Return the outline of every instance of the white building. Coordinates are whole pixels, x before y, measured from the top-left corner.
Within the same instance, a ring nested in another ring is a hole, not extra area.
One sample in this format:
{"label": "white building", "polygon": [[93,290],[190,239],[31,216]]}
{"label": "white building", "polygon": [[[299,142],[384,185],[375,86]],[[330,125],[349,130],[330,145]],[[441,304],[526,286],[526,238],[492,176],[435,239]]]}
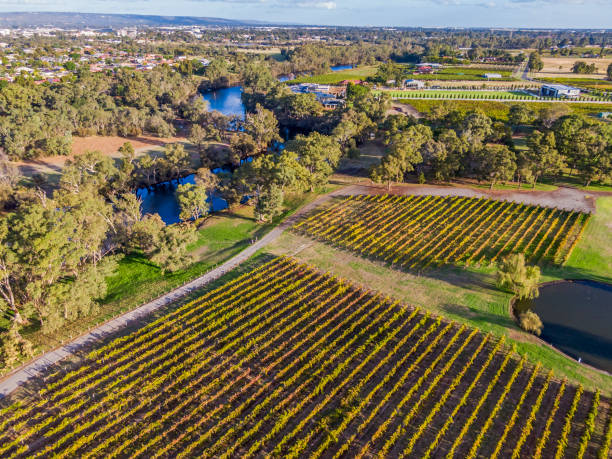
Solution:
{"label": "white building", "polygon": [[558,98],[562,97],[567,98],[576,98],[580,96],[580,89],[564,85],[558,84],[546,84],[541,86],[540,91],[540,95],[544,97],[554,97]]}
{"label": "white building", "polygon": [[404,87],[408,89],[422,89],[425,87],[425,83],[423,81],[419,80],[411,79],[409,79],[404,81]]}

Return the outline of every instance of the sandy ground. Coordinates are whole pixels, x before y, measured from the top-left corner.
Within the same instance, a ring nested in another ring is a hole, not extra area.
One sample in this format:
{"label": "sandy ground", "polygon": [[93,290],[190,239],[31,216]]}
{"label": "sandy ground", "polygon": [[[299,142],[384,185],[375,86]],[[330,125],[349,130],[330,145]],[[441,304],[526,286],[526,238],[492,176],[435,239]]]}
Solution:
{"label": "sandy ground", "polygon": [[410,115],[414,116],[416,118],[422,118],[424,115],[413,107],[411,105],[394,102],[392,102],[391,108],[387,111],[387,115],[395,115],[399,114]]}
{"label": "sandy ground", "polygon": [[569,57],[542,57],[543,66],[542,73],[551,74],[557,74],[561,77],[563,73],[565,77],[577,76],[578,77],[588,77],[590,75],[574,74],[570,71],[576,61],[582,61],[590,65],[594,63],[597,68],[597,74],[604,78],[608,65],[612,62],[612,58],[598,58],[596,59],[582,58],[575,56]]}
{"label": "sandy ground", "polygon": [[57,156],[17,162],[15,164],[19,169],[22,175],[29,176],[38,173],[53,175],[61,173],[66,161],[74,157],[87,151],[99,151],[114,158],[119,158],[118,149],[126,142],[130,142],[136,151],[137,156],[156,150],[160,150],[165,144],[179,142],[186,143],[186,139],[183,137],[161,138],[143,135],[136,137],[100,136],[78,137],[73,137],[72,156]]}
{"label": "sandy ground", "polygon": [[[468,197],[482,197],[523,203],[586,212],[595,212],[595,195],[612,195],[612,192],[608,193],[585,192],[577,189],[563,187],[553,191],[529,191],[479,190],[467,187],[456,186],[415,185],[409,184],[398,184],[391,187],[390,194],[407,195],[463,196]],[[386,186],[372,185],[355,185],[342,190],[344,195],[367,194],[384,194],[388,192]]]}

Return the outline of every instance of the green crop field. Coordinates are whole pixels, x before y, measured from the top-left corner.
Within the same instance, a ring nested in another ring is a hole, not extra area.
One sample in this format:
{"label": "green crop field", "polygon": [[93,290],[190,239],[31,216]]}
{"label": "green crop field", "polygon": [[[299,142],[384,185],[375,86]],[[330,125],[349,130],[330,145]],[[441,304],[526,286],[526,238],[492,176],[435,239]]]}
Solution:
{"label": "green crop field", "polygon": [[364,80],[368,77],[376,74],[377,68],[376,66],[362,66],[351,69],[334,72],[330,72],[325,74],[301,77],[288,81],[288,84],[308,83],[329,84],[336,84],[344,80]]}
{"label": "green crop field", "polygon": [[503,78],[495,78],[490,81],[514,81],[511,70],[504,70],[481,68],[457,67],[448,67],[440,70],[433,74],[420,74],[411,75],[410,78],[422,80],[446,80],[469,81],[489,81],[484,75],[486,73],[493,73],[500,74]]}
{"label": "green crop field", "polygon": [[472,91],[462,90],[405,90],[401,91],[384,91],[393,98],[398,99],[405,99],[420,98],[457,99],[510,100],[533,100],[538,99],[538,97],[519,92],[505,91],[482,91],[476,90]]}
{"label": "green crop field", "polygon": [[579,238],[590,215],[556,209],[481,198],[422,196],[362,195],[348,198],[297,224],[294,231],[391,264],[409,269],[420,269],[447,264],[489,264],[512,252],[523,252],[528,262],[561,265],[567,260]]}
{"label": "green crop field", "polygon": [[[433,107],[442,104],[447,104],[450,109],[457,110],[463,113],[478,109],[483,111],[489,116],[494,119],[502,121],[508,121],[509,108],[514,104],[521,104],[521,101],[513,102],[510,101],[506,102],[481,100],[443,100],[421,99],[404,99],[398,101],[412,106],[421,113],[429,113]],[[588,116],[593,116],[605,111],[612,111],[612,104],[572,103],[562,105],[568,108],[568,112]],[[529,103],[529,108],[537,111],[551,106],[554,104],[543,102],[536,105]]]}
{"label": "green crop field", "polygon": [[609,398],[555,378],[553,373],[515,353],[503,340],[430,314],[282,256],[272,260],[156,320],[149,325],[92,351],[78,367],[48,375],[33,398],[0,409],[0,454],[4,457],[321,457],[573,457],[608,457],[612,416]]}

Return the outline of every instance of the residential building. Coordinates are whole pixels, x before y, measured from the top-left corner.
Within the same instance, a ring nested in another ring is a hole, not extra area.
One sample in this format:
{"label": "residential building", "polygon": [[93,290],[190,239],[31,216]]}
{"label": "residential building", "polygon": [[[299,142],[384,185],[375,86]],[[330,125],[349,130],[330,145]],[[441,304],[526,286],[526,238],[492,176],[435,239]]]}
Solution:
{"label": "residential building", "polygon": [[540,89],[540,95],[544,97],[569,98],[576,98],[580,96],[580,89],[569,86],[558,84],[543,84]]}

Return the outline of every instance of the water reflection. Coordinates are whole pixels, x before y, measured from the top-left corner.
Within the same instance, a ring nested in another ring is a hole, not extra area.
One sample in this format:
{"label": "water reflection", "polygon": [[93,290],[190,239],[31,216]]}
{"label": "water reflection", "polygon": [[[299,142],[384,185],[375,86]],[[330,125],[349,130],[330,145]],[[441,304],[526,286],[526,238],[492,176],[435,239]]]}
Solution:
{"label": "water reflection", "polygon": [[573,357],[596,367],[612,373],[612,285],[588,281],[569,281],[547,285],[540,288],[540,296],[536,299],[516,305],[517,313],[530,308],[538,314],[544,325],[541,338]]}

